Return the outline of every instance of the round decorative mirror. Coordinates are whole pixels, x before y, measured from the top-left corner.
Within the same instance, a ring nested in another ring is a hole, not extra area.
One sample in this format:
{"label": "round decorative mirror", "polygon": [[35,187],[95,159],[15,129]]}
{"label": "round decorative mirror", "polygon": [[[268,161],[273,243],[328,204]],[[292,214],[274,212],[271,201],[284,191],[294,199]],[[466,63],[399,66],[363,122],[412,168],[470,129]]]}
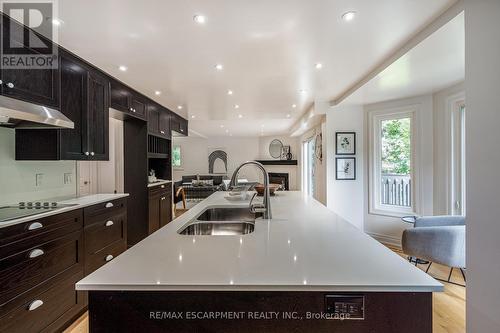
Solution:
{"label": "round decorative mirror", "polygon": [[276,139],[275,139],[270,143],[269,147],[269,151],[270,155],[274,158],[280,158],[283,146],[283,144],[280,140]]}

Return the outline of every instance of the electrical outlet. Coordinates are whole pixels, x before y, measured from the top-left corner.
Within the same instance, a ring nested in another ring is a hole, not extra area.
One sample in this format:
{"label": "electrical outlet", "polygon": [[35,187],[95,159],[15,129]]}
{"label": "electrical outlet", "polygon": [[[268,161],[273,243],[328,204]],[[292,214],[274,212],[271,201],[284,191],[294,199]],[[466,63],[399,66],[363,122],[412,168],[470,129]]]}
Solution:
{"label": "electrical outlet", "polygon": [[64,173],[64,184],[71,184],[72,182],[72,173]]}
{"label": "electrical outlet", "polygon": [[37,175],[36,173],[35,181],[35,185],[38,186],[42,186],[43,178],[43,174],[39,173]]}

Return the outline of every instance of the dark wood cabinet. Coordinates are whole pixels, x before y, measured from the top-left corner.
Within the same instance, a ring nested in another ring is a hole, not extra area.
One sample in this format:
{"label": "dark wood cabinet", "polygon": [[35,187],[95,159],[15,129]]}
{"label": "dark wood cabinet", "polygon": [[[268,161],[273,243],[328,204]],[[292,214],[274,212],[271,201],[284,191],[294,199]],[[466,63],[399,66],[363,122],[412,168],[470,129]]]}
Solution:
{"label": "dark wood cabinet", "polygon": [[176,133],[172,133],[172,136],[178,135],[183,136],[187,136],[188,134],[188,121],[174,112],[171,112],[170,117],[170,127],[171,131]]}
{"label": "dark wood cabinet", "polygon": [[[41,130],[31,129],[16,130],[16,160],[109,160],[109,81],[106,77],[66,51],[60,51],[60,80],[65,90],[60,99],[60,106],[61,112],[74,122],[74,129],[45,129]],[[40,150],[40,143],[44,144]],[[33,145],[37,140],[39,144]]]}
{"label": "dark wood cabinet", "polygon": [[[9,48],[4,47],[3,52],[6,55],[42,55],[47,54],[49,59],[54,63],[53,67],[31,69],[26,67],[13,68],[9,68],[5,65],[0,65],[0,78],[1,82],[0,89],[0,93],[6,96],[42,105],[59,108],[59,76],[57,52],[53,52],[56,56],[52,57],[52,51],[57,51],[57,45],[56,45],[46,38],[33,32],[30,37],[27,28],[11,20],[2,14],[2,35],[5,39],[3,45],[11,45]],[[30,42],[27,38],[33,39],[37,39],[36,43],[32,40],[31,43],[35,45],[43,45],[43,48],[28,47]]]}
{"label": "dark wood cabinet", "polygon": [[149,189],[149,211],[148,230],[149,234],[154,232],[166,225],[172,221],[172,186],[171,182],[166,184],[157,186]]}
{"label": "dark wood cabinet", "polygon": [[57,332],[62,330],[85,311],[87,304],[87,292],[75,291],[75,283],[91,272],[105,264],[126,250],[127,224],[127,214],[126,197],[85,208],[75,210],[28,222],[18,224],[0,229],[0,332]]}
{"label": "dark wood cabinet", "polygon": [[150,103],[147,105],[148,115],[148,134],[152,135],[159,136],[166,138],[171,138],[170,123],[170,111],[155,103]]}
{"label": "dark wood cabinet", "polygon": [[138,93],[133,90],[120,82],[116,80],[111,80],[110,89],[111,89],[110,98],[110,103],[111,107],[119,111],[124,112],[134,117],[145,120],[147,119],[147,111],[146,109],[147,99],[142,96]]}

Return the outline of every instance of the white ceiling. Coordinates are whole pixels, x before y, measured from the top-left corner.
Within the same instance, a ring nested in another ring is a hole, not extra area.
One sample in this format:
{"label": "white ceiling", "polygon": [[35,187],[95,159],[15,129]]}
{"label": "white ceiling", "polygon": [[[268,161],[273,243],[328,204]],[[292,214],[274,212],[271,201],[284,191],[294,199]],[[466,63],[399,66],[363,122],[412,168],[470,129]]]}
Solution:
{"label": "white ceiling", "polygon": [[448,87],[465,79],[465,42],[464,13],[462,12],[395,62],[342,102],[342,104],[359,104],[363,105],[373,103],[432,93]]}
{"label": "white ceiling", "polygon": [[[456,0],[251,0],[141,0],[75,0],[59,2],[59,15],[63,22],[59,34],[59,43],[142,92],[177,112],[196,119],[189,119],[191,128],[207,136],[233,135],[238,136],[260,135],[264,124],[264,135],[284,133],[313,101],[329,101],[361,78],[378,63],[397,49],[413,34],[425,26],[452,4]],[[340,15],[349,10],[355,10],[358,14],[352,22],[344,22]],[[208,18],[204,25],[195,24],[193,16],[200,13]],[[223,71],[216,71],[214,67],[218,62],[224,65]],[[325,67],[318,71],[313,66],[319,61]],[[118,70],[119,65],[126,65],[128,69],[125,73]],[[227,95],[228,88],[235,92],[231,97]],[[302,89],[308,90],[304,95],[298,92]],[[163,93],[155,97],[155,89]],[[177,105],[183,105],[183,110],[177,110]],[[237,111],[234,107],[235,103],[241,106]],[[292,109],[291,104],[297,104],[298,108]]]}

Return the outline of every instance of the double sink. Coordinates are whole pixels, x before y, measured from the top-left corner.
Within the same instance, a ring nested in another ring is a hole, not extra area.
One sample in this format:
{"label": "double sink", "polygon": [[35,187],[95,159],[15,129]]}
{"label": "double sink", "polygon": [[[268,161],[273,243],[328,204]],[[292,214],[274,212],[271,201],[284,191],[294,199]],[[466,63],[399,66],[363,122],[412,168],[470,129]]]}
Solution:
{"label": "double sink", "polygon": [[255,220],[263,215],[260,213],[252,213],[248,207],[208,207],[201,213],[190,223],[177,232],[182,235],[206,235],[211,236],[234,235],[245,235],[253,232],[255,227]]}

